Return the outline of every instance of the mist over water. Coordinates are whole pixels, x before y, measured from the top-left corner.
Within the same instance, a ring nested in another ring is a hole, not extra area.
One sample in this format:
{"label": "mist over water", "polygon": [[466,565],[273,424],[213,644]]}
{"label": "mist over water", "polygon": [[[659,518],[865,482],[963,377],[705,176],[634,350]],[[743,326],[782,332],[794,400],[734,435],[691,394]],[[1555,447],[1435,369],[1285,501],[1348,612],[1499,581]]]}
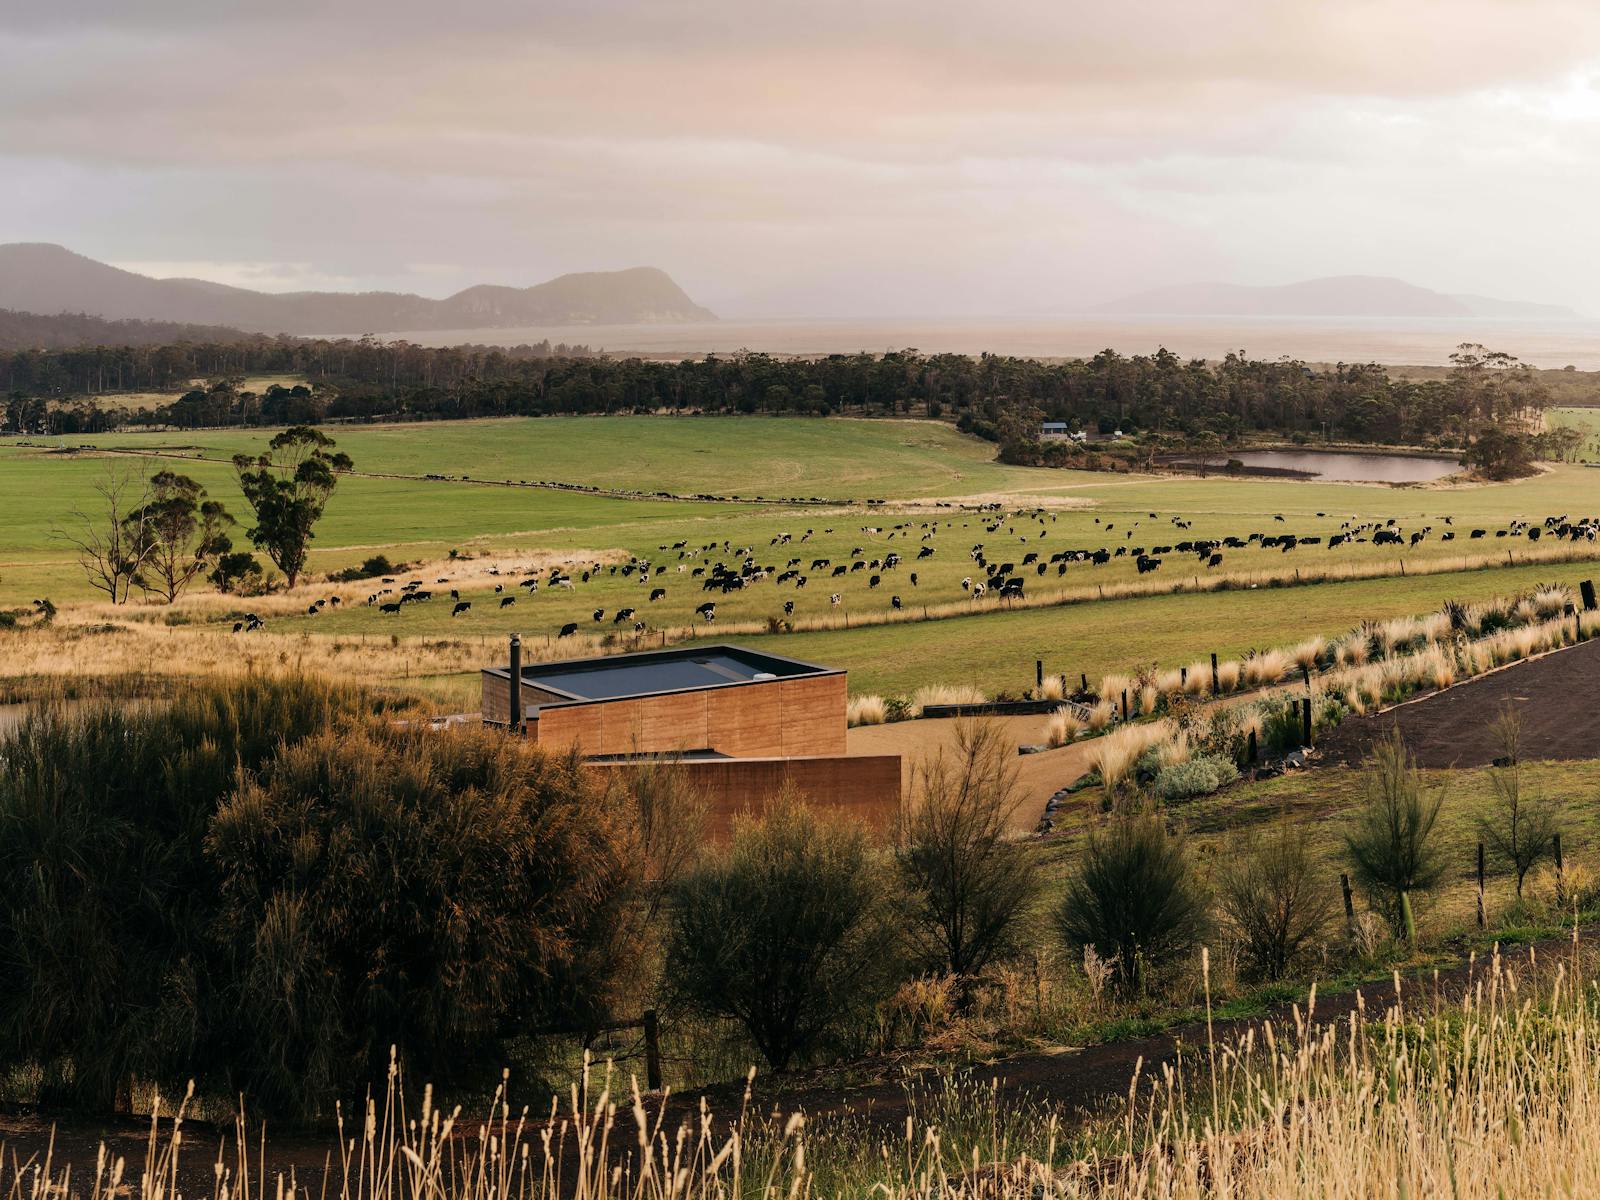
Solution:
{"label": "mist over water", "polygon": [[743,350],[800,355],[869,352],[915,348],[924,353],[992,353],[1028,357],[1087,357],[1109,347],[1127,355],[1151,353],[1163,346],[1183,358],[1221,358],[1231,350],[1262,358],[1291,357],[1317,363],[1375,362],[1393,365],[1448,366],[1449,353],[1461,342],[1476,342],[1511,353],[1536,367],[1600,369],[1600,321],[1560,322],[1485,319],[1395,320],[1339,318],[1167,318],[1070,316],[978,319],[811,319],[725,320],[694,324],[582,325],[390,333],[420,345],[568,343],[614,352],[634,352],[649,357],[686,357]]}
{"label": "mist over water", "polygon": [[1293,471],[1323,482],[1423,483],[1442,478],[1461,469],[1456,458],[1413,455],[1308,451],[1298,450],[1260,450],[1256,451],[1235,451],[1222,455],[1202,458],[1219,474],[1224,474],[1226,462],[1231,458],[1240,462],[1246,467]]}

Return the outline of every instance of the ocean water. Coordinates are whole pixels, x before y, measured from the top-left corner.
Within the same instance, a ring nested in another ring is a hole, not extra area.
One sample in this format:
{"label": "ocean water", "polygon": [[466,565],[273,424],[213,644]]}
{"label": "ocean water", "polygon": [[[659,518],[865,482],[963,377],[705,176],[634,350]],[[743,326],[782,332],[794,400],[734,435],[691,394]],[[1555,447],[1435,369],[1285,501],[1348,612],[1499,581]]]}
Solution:
{"label": "ocean water", "polygon": [[741,350],[804,355],[915,348],[924,353],[992,353],[1037,357],[1086,357],[1108,348],[1127,354],[1150,353],[1163,346],[1183,358],[1220,358],[1231,350],[1256,358],[1292,357],[1314,363],[1375,362],[1392,365],[1448,366],[1448,355],[1461,342],[1475,342],[1511,353],[1536,367],[1600,369],[1600,322],[1454,319],[1394,321],[1341,318],[1217,318],[1101,317],[1075,316],[1002,319],[819,319],[721,320],[694,324],[584,325],[390,333],[429,346],[469,343],[512,345],[547,340],[657,358],[726,354]]}

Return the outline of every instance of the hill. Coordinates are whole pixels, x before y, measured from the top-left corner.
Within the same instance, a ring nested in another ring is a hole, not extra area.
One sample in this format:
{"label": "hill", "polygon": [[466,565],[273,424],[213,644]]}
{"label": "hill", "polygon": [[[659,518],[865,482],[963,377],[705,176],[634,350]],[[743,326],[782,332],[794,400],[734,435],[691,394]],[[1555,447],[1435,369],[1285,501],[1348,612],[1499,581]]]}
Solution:
{"label": "hill", "polygon": [[1280,286],[1251,286],[1211,282],[1172,286],[1132,294],[1096,308],[1098,312],[1135,315],[1206,316],[1337,316],[1354,317],[1576,319],[1579,314],[1562,306],[1509,301],[1467,294],[1446,294],[1388,277],[1354,275],[1320,278]]}
{"label": "hill", "polygon": [[0,351],[70,349],[95,346],[154,346],[185,342],[215,344],[262,341],[261,335],[222,326],[192,324],[167,321],[113,320],[76,313],[46,315],[0,309]]}
{"label": "hill", "polygon": [[114,320],[150,320],[228,326],[251,332],[338,335],[382,334],[396,331],[594,323],[616,324],[712,320],[713,314],[693,302],[664,271],[646,267],[610,272],[568,274],[528,288],[479,285],[442,299],[392,292],[343,293],[333,292],[266,293],[194,279],[159,279],[120,269],[48,243],[0,244],[0,307],[41,314],[82,313]]}

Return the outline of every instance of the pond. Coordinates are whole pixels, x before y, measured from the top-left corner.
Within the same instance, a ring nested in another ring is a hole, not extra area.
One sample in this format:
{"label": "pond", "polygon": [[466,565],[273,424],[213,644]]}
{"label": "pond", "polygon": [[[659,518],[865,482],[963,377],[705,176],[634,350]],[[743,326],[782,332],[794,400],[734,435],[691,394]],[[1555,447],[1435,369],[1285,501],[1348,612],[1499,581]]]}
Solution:
{"label": "pond", "polygon": [[[1243,462],[1247,474],[1282,475],[1333,482],[1424,483],[1442,478],[1461,469],[1454,458],[1384,453],[1284,450],[1242,450],[1204,458],[1206,472],[1222,473],[1228,458]],[[1199,461],[1191,461],[1186,465],[1197,466]]]}

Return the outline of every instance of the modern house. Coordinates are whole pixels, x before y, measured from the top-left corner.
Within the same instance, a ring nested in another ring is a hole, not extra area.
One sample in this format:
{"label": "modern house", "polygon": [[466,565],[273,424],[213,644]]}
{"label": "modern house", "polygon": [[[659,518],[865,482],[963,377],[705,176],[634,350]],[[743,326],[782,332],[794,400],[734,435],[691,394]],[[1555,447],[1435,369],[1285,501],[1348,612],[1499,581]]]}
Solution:
{"label": "modern house", "polygon": [[734,813],[758,806],[783,789],[792,789],[817,806],[845,808],[870,824],[886,827],[901,799],[902,773],[900,756],[851,756],[846,746],[846,672],[731,645],[715,645],[521,665],[519,644],[512,642],[512,666],[482,671],[482,715],[485,722],[516,728],[529,739],[556,751],[576,750],[596,770],[626,770],[643,760],[671,759],[710,800],[715,822],[724,826]]}

